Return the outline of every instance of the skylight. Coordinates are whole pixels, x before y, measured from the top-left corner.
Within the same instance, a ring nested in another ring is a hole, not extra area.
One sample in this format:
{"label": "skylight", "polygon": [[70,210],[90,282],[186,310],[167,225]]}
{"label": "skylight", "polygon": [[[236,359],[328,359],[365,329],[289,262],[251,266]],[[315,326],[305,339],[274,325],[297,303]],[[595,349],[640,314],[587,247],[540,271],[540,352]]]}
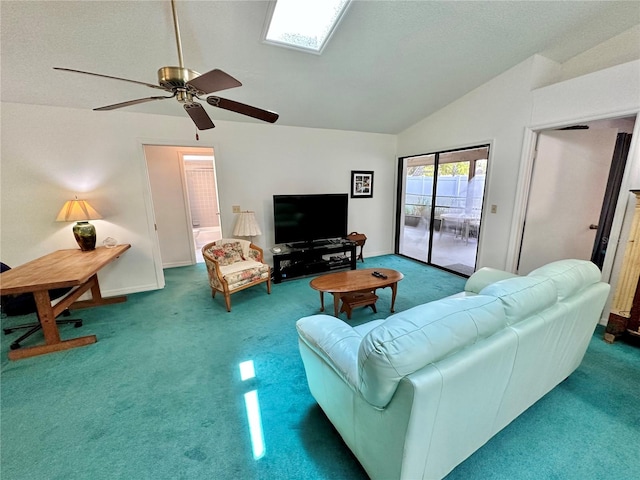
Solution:
{"label": "skylight", "polygon": [[351,0],[277,0],[273,8],[268,28],[265,37],[265,42],[315,53],[321,53],[344,13]]}

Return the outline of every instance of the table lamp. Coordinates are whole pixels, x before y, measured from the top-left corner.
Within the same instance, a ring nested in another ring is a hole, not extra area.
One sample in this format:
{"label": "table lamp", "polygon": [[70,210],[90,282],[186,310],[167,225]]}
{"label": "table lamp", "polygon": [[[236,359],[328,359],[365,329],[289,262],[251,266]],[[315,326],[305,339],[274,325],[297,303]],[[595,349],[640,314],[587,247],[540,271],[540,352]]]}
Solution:
{"label": "table lamp", "polygon": [[88,222],[88,220],[101,219],[102,217],[86,200],[78,200],[77,197],[73,200],[66,201],[58,215],[55,221],[64,222],[76,221],[77,222],[73,227],[73,234],[79,246],[82,251],[90,251],[95,249],[96,239],[96,231],[94,226]]}
{"label": "table lamp", "polygon": [[262,233],[259,227],[255,217],[255,213],[252,211],[244,211],[238,215],[233,233],[234,236],[249,236],[252,243],[252,237],[256,235],[261,235]]}

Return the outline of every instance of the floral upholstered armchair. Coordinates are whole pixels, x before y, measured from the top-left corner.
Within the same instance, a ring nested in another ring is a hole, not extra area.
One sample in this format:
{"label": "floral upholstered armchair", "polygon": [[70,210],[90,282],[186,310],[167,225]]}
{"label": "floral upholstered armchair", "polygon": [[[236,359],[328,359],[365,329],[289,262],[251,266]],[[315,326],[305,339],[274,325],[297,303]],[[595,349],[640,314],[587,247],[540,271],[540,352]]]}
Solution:
{"label": "floral upholstered armchair", "polygon": [[230,295],[236,292],[255,285],[267,282],[267,293],[271,294],[271,274],[269,265],[263,262],[263,250],[247,240],[235,239],[222,239],[206,245],[201,249],[206,265],[213,298],[219,290],[224,296],[227,312],[231,312],[231,304]]}

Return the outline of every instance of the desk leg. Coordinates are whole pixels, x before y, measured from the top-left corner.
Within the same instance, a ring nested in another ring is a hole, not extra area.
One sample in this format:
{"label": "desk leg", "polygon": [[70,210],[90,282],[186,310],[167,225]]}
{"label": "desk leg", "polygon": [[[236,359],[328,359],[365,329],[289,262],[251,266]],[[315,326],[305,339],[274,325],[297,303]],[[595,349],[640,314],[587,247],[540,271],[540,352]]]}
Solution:
{"label": "desk leg", "polygon": [[45,341],[48,344],[60,343],[60,337],[53,310],[51,303],[49,292],[46,290],[33,293],[40,323],[41,323]]}
{"label": "desk leg", "polygon": [[321,305],[320,312],[324,312],[324,292],[322,291],[319,292],[320,298],[320,303]]}
{"label": "desk leg", "polygon": [[25,347],[15,350],[11,350],[8,354],[9,360],[16,360],[45,354],[65,350],[96,343],[97,337],[92,335],[61,341],[48,291],[33,292],[38,312],[38,316],[41,323],[45,340],[45,344],[31,347]]}
{"label": "desk leg", "polygon": [[397,281],[390,285],[390,286],[392,290],[391,309],[391,313],[393,313],[395,312],[394,307],[396,298],[397,290]]}
{"label": "desk leg", "polygon": [[106,305],[125,302],[127,298],[126,296],[119,296],[104,298],[102,297],[97,274],[94,274],[89,280],[89,282],[93,281],[91,288],[91,300],[77,301],[71,304],[69,308],[74,309],[88,308],[90,307]]}

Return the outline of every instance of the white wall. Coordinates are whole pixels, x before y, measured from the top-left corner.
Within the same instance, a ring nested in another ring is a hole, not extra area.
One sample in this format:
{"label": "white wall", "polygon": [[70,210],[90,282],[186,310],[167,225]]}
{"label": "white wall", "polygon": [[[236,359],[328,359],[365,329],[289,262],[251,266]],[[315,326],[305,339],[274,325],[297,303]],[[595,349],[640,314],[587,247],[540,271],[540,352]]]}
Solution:
{"label": "white wall", "polygon": [[[274,240],[272,195],[277,194],[322,193],[347,193],[350,189],[350,170],[374,170],[374,190],[372,199],[349,199],[348,231],[364,232],[368,237],[365,254],[371,256],[393,252],[393,228],[395,188],[395,166],[396,136],[388,135],[290,127],[266,128],[257,124],[235,124],[226,126],[214,146],[219,175],[218,181],[223,233],[232,232],[235,220],[231,205],[240,205],[243,210],[253,210],[264,235],[254,238],[254,243],[264,248],[271,248]],[[270,261],[270,252],[265,252]]]}
{"label": "white wall", "polygon": [[628,30],[576,56],[562,64],[561,80],[566,80],[607,68],[640,59],[640,25],[636,25]]}
{"label": "white wall", "polygon": [[[505,268],[513,208],[525,125],[529,123],[531,111],[531,91],[533,74],[539,69],[548,69],[550,64],[541,57],[532,57],[480,87],[403,132],[398,137],[398,156],[404,156],[490,143],[490,153],[480,246],[478,253],[478,267],[487,266]],[[497,214],[488,213],[487,205],[497,204]]]}
{"label": "white wall", "polygon": [[[573,121],[589,120],[635,114],[640,108],[638,61],[630,62],[535,90],[538,85],[545,84],[545,78],[557,78],[558,65],[539,56],[534,56],[497,77],[403,132],[398,136],[398,150],[400,157],[486,143],[491,143],[488,183],[477,265],[511,269],[514,252],[514,241],[521,229],[520,208],[526,197],[527,184],[521,181],[523,165],[531,147],[533,126],[569,124]],[[497,204],[497,214],[490,214],[487,206]],[[638,169],[632,165],[631,170]]]}
{"label": "white wall", "polygon": [[149,188],[142,144],[180,145],[214,147],[216,159],[222,226],[224,232],[232,232],[234,220],[232,205],[254,210],[264,233],[253,241],[268,250],[273,242],[272,194],[292,193],[349,192],[351,170],[373,170],[375,174],[374,199],[351,199],[348,228],[368,234],[367,253],[372,255],[392,252],[392,232],[396,136],[218,121],[215,129],[200,133],[200,142],[195,142],[193,123],[187,118],[119,112],[102,112],[11,103],[1,103],[1,206],[0,233],[2,262],[17,265],[57,249],[77,247],[71,232],[71,224],[55,223],[54,218],[65,201],[76,194],[89,200],[105,219],[95,221],[99,244],[107,235],[132,245],[131,249],[101,273],[101,283],[105,296],[153,289],[162,285],[153,258],[159,254],[153,228],[149,221]]}
{"label": "white wall", "polygon": [[[106,295],[153,289],[162,285],[162,272],[157,270],[154,258],[159,256],[153,225],[149,223],[149,189],[142,144],[152,144],[214,147],[216,158],[222,227],[224,232],[232,231],[235,218],[231,211],[232,204],[255,211],[264,234],[254,240],[267,251],[273,241],[272,195],[290,193],[348,192],[350,185],[350,170],[374,170],[374,199],[350,199],[349,229],[363,232],[368,236],[366,256],[393,252],[396,157],[487,143],[491,145],[486,205],[496,204],[497,214],[484,214],[478,265],[506,268],[517,225],[517,209],[526,186],[519,184],[532,126],[542,126],[574,119],[586,120],[639,111],[640,94],[638,90],[638,60],[532,91],[558,75],[559,65],[536,55],[490,81],[398,135],[400,136],[217,121],[215,129],[200,134],[201,142],[195,142],[193,125],[187,118],[139,114],[124,111],[104,112],[8,103],[1,103],[1,185],[0,254],[4,262],[15,266],[59,248],[76,248],[70,225],[53,222],[64,201],[78,194],[91,201],[105,219],[95,221],[99,243],[108,235],[133,245],[131,250],[105,269],[100,278]],[[639,149],[632,144],[631,179],[640,179]]]}

